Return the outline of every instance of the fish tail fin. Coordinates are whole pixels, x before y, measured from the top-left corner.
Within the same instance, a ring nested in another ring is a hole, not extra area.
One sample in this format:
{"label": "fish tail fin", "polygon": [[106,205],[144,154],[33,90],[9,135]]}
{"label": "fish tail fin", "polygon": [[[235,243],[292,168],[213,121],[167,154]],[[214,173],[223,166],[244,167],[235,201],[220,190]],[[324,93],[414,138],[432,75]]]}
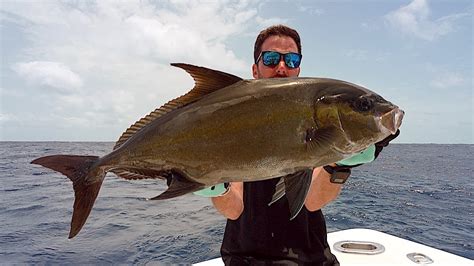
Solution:
{"label": "fish tail fin", "polygon": [[75,198],[69,238],[72,238],[77,235],[85,223],[90,213],[96,199],[105,176],[105,172],[94,166],[99,160],[98,156],[54,155],[53,155],[36,159],[31,162],[33,164],[37,164],[64,174],[72,181],[75,194]]}

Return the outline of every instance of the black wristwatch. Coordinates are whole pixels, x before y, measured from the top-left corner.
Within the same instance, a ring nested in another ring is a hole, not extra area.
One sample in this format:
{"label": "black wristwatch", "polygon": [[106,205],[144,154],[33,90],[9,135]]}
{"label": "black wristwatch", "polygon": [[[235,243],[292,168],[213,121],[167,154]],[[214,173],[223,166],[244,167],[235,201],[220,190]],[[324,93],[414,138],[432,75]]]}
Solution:
{"label": "black wristwatch", "polygon": [[322,168],[331,175],[330,180],[331,183],[342,184],[344,184],[350,175],[351,173],[351,167],[345,166],[333,166],[327,165]]}

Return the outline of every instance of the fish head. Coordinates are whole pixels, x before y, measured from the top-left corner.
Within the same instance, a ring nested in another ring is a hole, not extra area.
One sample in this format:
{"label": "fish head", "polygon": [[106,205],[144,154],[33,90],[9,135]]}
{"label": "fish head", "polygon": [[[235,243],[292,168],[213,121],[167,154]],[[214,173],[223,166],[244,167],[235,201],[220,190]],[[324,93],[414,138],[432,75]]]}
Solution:
{"label": "fish head", "polygon": [[339,133],[340,137],[333,142],[334,148],[341,153],[349,155],[364,150],[369,146],[384,139],[390,135],[396,133],[400,126],[405,112],[379,95],[361,86],[342,81],[331,80],[321,92],[315,100],[315,121],[318,128],[336,128]]}

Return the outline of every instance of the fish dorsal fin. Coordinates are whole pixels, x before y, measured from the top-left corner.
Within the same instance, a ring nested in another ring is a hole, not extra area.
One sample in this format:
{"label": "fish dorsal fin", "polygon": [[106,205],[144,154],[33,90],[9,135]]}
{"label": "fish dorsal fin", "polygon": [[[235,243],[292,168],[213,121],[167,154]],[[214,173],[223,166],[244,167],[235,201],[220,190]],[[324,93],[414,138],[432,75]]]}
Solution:
{"label": "fish dorsal fin", "polygon": [[188,64],[178,63],[173,63],[170,65],[181,68],[190,74],[193,78],[195,82],[195,86],[188,94],[192,92],[196,94],[194,97],[200,98],[203,96],[223,88],[231,85],[242,80],[242,78],[223,72],[203,67],[196,66]]}
{"label": "fish dorsal fin", "polygon": [[195,82],[195,85],[193,89],[187,93],[175,99],[168,102],[159,108],[156,109],[146,116],[137,121],[124,132],[114,146],[114,150],[118,148],[137,132],[144,127],[156,119],[172,111],[196,101],[200,99],[204,96],[220,89],[231,85],[242,80],[241,78],[224,72],[188,64],[178,63],[173,63],[170,65],[177,67],[182,68],[192,76]]}

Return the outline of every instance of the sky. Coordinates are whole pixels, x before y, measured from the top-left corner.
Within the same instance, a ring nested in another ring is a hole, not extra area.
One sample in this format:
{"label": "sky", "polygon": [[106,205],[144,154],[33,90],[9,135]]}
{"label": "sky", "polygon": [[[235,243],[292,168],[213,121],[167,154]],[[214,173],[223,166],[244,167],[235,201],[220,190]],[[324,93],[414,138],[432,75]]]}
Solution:
{"label": "sky", "polygon": [[422,0],[270,1],[237,0],[205,1],[164,0],[160,1],[137,0],[117,1],[24,1],[0,0],[1,75],[0,80],[0,141],[116,141],[125,129],[136,121],[164,103],[185,93],[193,87],[193,81],[184,71],[168,65],[174,62],[190,63],[231,73],[246,78],[252,78],[253,47],[257,34],[264,28],[274,24],[284,24],[297,29],[301,36],[303,58],[300,76],[336,78],[363,85],[402,108],[406,112],[400,135],[394,142],[401,143],[474,143],[473,90],[473,2],[469,0],[436,1]]}

